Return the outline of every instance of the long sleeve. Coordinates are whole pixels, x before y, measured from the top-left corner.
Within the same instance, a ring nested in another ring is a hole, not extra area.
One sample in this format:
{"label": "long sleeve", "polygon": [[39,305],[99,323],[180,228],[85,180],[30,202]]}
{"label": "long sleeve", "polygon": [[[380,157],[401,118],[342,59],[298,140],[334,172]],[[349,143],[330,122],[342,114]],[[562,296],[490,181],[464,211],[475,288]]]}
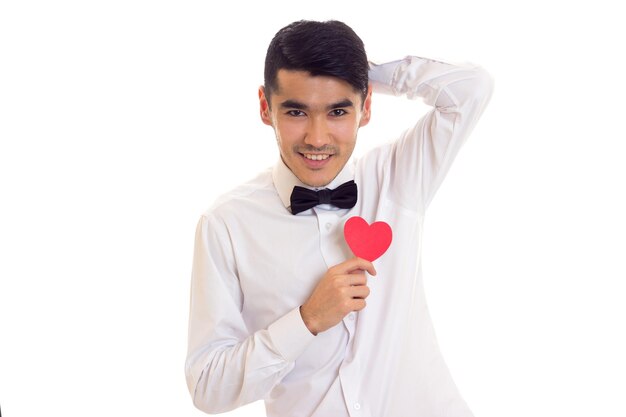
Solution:
{"label": "long sleeve", "polygon": [[422,98],[425,103],[433,108],[387,150],[388,154],[382,156],[386,160],[385,167],[388,171],[383,174],[386,183],[380,185],[393,191],[389,193],[397,204],[413,210],[423,210],[427,207],[441,183],[459,149],[471,132],[491,97],[493,87],[491,78],[482,68],[473,66],[458,66],[432,60],[411,56],[404,59],[380,65],[371,64],[369,76],[375,92],[399,96],[404,95],[410,99]]}
{"label": "long sleeve", "polygon": [[199,222],[196,233],[191,290],[188,354],[185,368],[188,387],[196,407],[208,413],[218,413],[228,411],[250,402],[264,398],[271,390],[294,367],[294,361],[308,345],[314,336],[306,329],[297,307],[264,329],[250,334],[241,313],[244,298],[240,287],[229,234],[225,225],[213,216],[205,215]]}

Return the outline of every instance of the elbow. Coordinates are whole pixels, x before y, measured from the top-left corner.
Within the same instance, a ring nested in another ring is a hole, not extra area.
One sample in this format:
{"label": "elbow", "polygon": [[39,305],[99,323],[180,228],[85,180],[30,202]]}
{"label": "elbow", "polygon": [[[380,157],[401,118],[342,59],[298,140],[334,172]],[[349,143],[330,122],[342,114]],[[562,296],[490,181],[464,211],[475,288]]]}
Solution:
{"label": "elbow", "polygon": [[210,414],[218,414],[234,410],[237,407],[229,407],[224,405],[220,403],[218,398],[212,398],[204,396],[192,395],[192,401],[194,406],[199,410],[205,413]]}
{"label": "elbow", "polygon": [[214,392],[197,389],[191,392],[192,402],[195,408],[208,414],[218,414],[234,410],[238,406],[224,402],[224,397],[218,392]]}
{"label": "elbow", "polygon": [[481,67],[477,67],[476,72],[475,87],[477,92],[483,101],[483,105],[486,105],[489,101],[493,93],[494,87],[494,80],[492,76],[488,71]]}
{"label": "elbow", "polygon": [[193,405],[198,409],[208,414],[218,414],[234,410],[241,405],[238,400],[239,394],[239,390],[231,390],[237,392],[229,392],[228,387],[215,385],[215,376],[212,376],[208,370],[204,370],[198,378],[194,378],[188,370],[186,373],[188,387],[192,400]]}

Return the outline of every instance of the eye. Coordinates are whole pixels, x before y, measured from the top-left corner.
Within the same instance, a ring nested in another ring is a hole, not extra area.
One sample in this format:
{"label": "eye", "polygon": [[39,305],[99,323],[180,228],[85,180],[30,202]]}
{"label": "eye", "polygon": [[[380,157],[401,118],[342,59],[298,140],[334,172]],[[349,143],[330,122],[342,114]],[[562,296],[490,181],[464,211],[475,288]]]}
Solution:
{"label": "eye", "polygon": [[330,113],[330,115],[335,117],[342,116],[348,113],[343,109],[333,109]]}
{"label": "eye", "polygon": [[306,115],[303,111],[299,110],[290,110],[286,113],[290,116],[297,117],[301,117]]}

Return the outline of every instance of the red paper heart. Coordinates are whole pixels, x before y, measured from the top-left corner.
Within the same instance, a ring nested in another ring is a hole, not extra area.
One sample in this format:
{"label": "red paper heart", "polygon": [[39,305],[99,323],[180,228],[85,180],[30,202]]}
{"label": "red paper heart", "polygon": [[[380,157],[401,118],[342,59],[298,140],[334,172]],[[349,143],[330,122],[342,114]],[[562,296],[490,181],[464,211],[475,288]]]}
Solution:
{"label": "red paper heart", "polygon": [[344,236],[348,245],[356,256],[367,260],[371,262],[380,257],[390,246],[392,239],[392,231],[390,226],[386,223],[381,221],[375,222],[370,225],[362,218],[357,215],[348,219],[344,226]]}

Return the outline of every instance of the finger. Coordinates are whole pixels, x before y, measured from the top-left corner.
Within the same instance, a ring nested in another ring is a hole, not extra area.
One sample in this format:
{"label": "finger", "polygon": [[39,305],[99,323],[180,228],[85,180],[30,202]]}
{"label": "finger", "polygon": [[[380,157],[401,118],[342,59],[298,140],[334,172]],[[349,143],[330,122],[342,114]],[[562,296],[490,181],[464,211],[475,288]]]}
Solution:
{"label": "finger", "polygon": [[363,272],[359,271],[360,272],[354,272],[350,274],[346,274],[341,276],[342,281],[344,286],[359,286],[367,284],[367,277]]}
{"label": "finger", "polygon": [[362,271],[367,271],[370,275],[374,276],[376,275],[376,271],[372,263],[364,259],[355,257],[334,266],[329,269],[330,275],[339,275]]}
{"label": "finger", "polygon": [[356,257],[346,262],[347,270],[348,273],[358,270],[367,271],[370,275],[374,276],[376,275],[376,271],[372,262],[366,260],[361,258]]}
{"label": "finger", "polygon": [[367,298],[370,294],[370,290],[368,286],[363,285],[361,286],[355,286],[351,288],[351,294],[353,299],[363,299]]}
{"label": "finger", "polygon": [[333,268],[337,274],[343,274],[350,273],[356,271],[367,271],[371,275],[375,275],[376,271],[372,263],[366,260],[361,258],[355,257],[333,267]]}
{"label": "finger", "polygon": [[363,310],[366,306],[366,301],[363,299],[353,299],[352,301],[351,299],[350,307],[352,311],[358,311]]}

